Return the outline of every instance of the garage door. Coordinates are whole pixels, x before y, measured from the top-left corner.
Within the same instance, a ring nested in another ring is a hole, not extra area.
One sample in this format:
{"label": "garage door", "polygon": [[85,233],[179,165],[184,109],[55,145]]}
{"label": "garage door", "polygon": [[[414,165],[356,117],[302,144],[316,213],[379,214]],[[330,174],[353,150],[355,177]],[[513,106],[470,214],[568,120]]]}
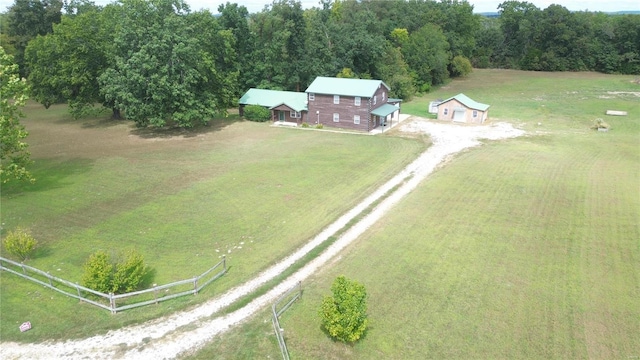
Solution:
{"label": "garage door", "polygon": [[453,121],[456,122],[466,122],[466,118],[465,116],[466,110],[463,108],[456,108],[454,111]]}

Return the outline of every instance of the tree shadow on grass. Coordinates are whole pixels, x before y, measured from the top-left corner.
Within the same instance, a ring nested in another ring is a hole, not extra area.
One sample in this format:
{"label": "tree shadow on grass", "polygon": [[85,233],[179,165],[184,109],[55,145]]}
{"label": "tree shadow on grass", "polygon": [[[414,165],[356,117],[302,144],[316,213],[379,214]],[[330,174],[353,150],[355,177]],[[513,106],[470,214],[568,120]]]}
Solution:
{"label": "tree shadow on grass", "polygon": [[152,287],[153,287],[155,277],[157,273],[157,269],[148,267],[147,270],[146,274],[142,277],[141,281],[138,287],[138,289],[148,289]]}
{"label": "tree shadow on grass", "polygon": [[2,185],[2,197],[13,197],[30,192],[40,192],[63,187],[72,183],[66,179],[72,176],[88,172],[92,169],[94,161],[89,159],[81,158],[75,158],[62,161],[49,159],[37,159],[34,165],[30,168],[30,172],[36,180],[34,183],[19,181],[13,181]]}
{"label": "tree shadow on grass", "polygon": [[220,131],[226,127],[242,120],[238,115],[231,115],[225,118],[219,118],[211,120],[208,124],[202,125],[197,125],[192,128],[185,128],[166,126],[168,127],[156,128],[151,127],[143,128],[138,128],[131,130],[130,134],[146,139],[161,139],[184,138],[188,138],[197,137],[197,136]]}

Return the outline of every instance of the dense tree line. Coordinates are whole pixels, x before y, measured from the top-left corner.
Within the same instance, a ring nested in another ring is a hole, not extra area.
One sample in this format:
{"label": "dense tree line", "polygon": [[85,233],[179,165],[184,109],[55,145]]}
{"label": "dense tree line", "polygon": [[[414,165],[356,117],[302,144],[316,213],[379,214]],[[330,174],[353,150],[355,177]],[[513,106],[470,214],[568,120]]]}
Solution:
{"label": "dense tree line", "polygon": [[32,89],[32,97],[46,106],[67,101],[74,116],[81,116],[98,103],[112,109],[115,117],[122,111],[140,126],[192,126],[224,111],[249,87],[302,91],[317,76],[340,76],[381,79],[392,87],[392,96],[408,99],[417,92],[424,92],[454,76],[465,76],[473,66],[548,71],[574,71],[589,70],[610,73],[640,74],[640,15],[610,15],[602,13],[572,12],[557,4],[542,10],[527,2],[507,1],[501,4],[499,18],[487,18],[473,13],[473,7],[465,1],[451,0],[322,0],[319,7],[304,10],[296,0],[277,0],[258,13],[250,14],[244,6],[228,2],[218,8],[219,16],[206,11],[192,12],[182,0],[121,0],[100,8],[87,0],[15,0],[14,4],[3,17],[0,44],[15,57],[22,75],[28,76]]}

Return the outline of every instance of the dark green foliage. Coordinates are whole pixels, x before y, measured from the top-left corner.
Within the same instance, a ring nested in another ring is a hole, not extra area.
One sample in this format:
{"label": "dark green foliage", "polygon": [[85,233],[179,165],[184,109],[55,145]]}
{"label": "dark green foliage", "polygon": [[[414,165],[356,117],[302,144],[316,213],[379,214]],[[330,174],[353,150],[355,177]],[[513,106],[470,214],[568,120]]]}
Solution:
{"label": "dark green foliage", "polygon": [[333,296],[325,296],[323,300],[320,312],[322,327],[331,337],[344,342],[352,343],[360,339],[367,327],[368,322],[367,318],[366,291],[363,285],[355,281],[350,280],[343,276],[339,276],[332,284],[331,289]]}
{"label": "dark green foliage", "polygon": [[247,105],[244,109],[244,117],[248,120],[258,122],[263,122],[271,120],[271,111],[264,107],[257,105]]}
{"label": "dark green foliage", "polygon": [[25,78],[29,72],[25,65],[24,58],[24,53],[28,43],[39,35],[44,35],[52,32],[52,28],[53,24],[59,23],[61,19],[61,10],[64,3],[60,0],[15,0],[14,4],[8,9],[6,20],[7,19],[8,41],[15,49],[15,60],[19,67],[20,75]]}
{"label": "dark green foliage", "polygon": [[113,293],[117,294],[135,291],[141,284],[145,276],[149,271],[144,262],[143,256],[134,250],[132,250],[115,260],[108,254],[103,251],[98,251],[90,256],[84,267],[84,274],[82,280],[84,286],[97,291],[105,293]]}
{"label": "dark green foliage", "polygon": [[417,88],[422,89],[425,84],[430,85],[442,84],[449,76],[448,69],[449,60],[450,56],[449,45],[445,36],[440,28],[434,25],[429,24],[410,35],[406,45],[402,47],[402,53],[411,70],[414,83]]}
{"label": "dark green foliage", "polygon": [[4,247],[6,251],[15,256],[22,261],[27,260],[36,248],[38,243],[32,236],[29,231],[19,228],[9,232],[3,241]]}
{"label": "dark green foliage", "polygon": [[236,98],[237,90],[236,54],[233,48],[234,38],[231,30],[222,30],[213,16],[207,11],[191,13],[188,6],[181,0],[160,0],[152,2],[142,2],[134,0],[123,0],[114,38],[115,50],[114,65],[99,75],[100,91],[106,101],[125,111],[127,118],[133,120],[140,127],[150,126],[155,127],[174,126],[187,128],[206,123],[217,113],[225,113],[227,108],[231,106]]}

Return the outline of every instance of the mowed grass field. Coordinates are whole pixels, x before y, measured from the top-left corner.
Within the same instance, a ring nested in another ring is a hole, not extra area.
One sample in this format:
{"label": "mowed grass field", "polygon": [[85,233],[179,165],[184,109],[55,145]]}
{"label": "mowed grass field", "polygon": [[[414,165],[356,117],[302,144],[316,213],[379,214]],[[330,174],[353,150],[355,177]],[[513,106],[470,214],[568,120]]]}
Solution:
{"label": "mowed grass field", "polygon": [[[529,131],[526,137],[494,142],[461,153],[436,172],[322,272],[303,282],[303,297],[283,314],[280,321],[292,359],[577,359],[634,359],[640,357],[640,114],[640,85],[633,83],[634,77],[584,73],[539,73],[477,69],[468,79],[456,80],[434,92],[403,105],[403,111],[426,115],[427,102],[462,92],[480,102],[491,104],[491,121],[508,121]],[[341,274],[365,284],[368,294],[370,327],[362,340],[352,346],[330,340],[321,329],[318,313],[323,296],[329,295],[332,281]],[[266,310],[252,320],[218,338],[191,358],[247,359],[280,357],[269,314]],[[613,128],[607,134],[588,129],[596,118],[604,118]],[[604,117],[606,109],[629,111],[628,117]]]}
{"label": "mowed grass field", "polygon": [[[199,294],[112,315],[107,311],[77,301],[8,273],[0,272],[0,337],[4,340],[32,342],[48,339],[78,338],[159,316],[206,300],[250,278],[299,247],[414,159],[429,144],[424,140],[276,128],[268,125],[241,121],[235,116],[215,121],[209,126],[189,131],[156,131],[137,129],[130,122],[109,120],[108,116],[72,121],[63,106],[54,106],[47,110],[31,102],[26,108],[23,122],[30,134],[27,139],[35,164],[30,168],[37,180],[36,184],[12,183],[2,185],[1,202],[2,235],[18,227],[29,228],[41,245],[28,264],[72,282],[81,282],[83,265],[92,253],[100,249],[114,254],[134,248],[142,254],[153,275],[152,282],[159,285],[199,275],[226,256],[229,270],[225,276],[208,286]],[[20,334],[18,325],[30,320],[34,329]]]}

